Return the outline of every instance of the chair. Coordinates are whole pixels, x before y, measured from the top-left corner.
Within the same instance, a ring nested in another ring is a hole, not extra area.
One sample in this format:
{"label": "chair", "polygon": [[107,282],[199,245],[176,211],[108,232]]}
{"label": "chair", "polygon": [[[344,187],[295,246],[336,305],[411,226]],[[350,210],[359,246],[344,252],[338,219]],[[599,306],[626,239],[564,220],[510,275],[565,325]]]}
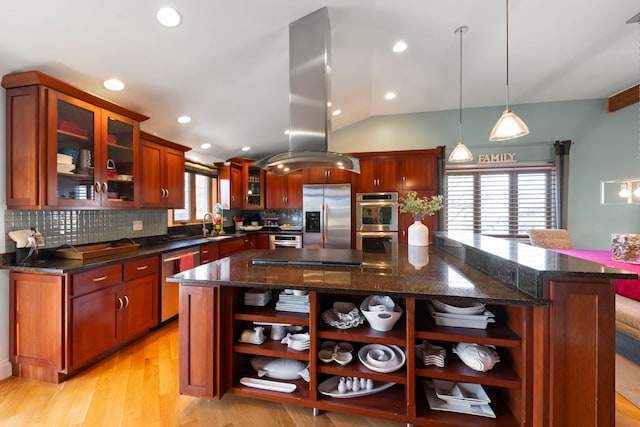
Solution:
{"label": "chair", "polygon": [[572,240],[567,230],[561,229],[529,229],[528,232],[531,245],[544,248],[563,249],[572,249],[574,248]]}

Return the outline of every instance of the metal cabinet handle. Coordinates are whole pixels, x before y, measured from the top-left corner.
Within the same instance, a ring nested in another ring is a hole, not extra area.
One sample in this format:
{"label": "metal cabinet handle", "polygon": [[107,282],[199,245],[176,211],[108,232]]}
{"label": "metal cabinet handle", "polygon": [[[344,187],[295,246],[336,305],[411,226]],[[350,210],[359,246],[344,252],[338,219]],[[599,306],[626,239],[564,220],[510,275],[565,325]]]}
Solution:
{"label": "metal cabinet handle", "polygon": [[165,197],[168,198],[169,196],[169,190],[167,189],[165,189]]}
{"label": "metal cabinet handle", "polygon": [[100,189],[101,189],[100,183],[96,182],[95,184],[94,182],[94,190],[96,193],[100,193]]}
{"label": "metal cabinet handle", "polygon": [[107,193],[108,191],[108,184],[107,182],[103,182],[102,185],[102,193]]}
{"label": "metal cabinet handle", "polygon": [[201,250],[201,254],[205,254],[203,255],[209,254],[209,250]]}
{"label": "metal cabinet handle", "polygon": [[141,271],[146,269],[150,266],[147,265],[143,265],[145,266],[139,266],[135,269],[138,271]]}
{"label": "metal cabinet handle", "polygon": [[129,305],[129,301],[128,296],[124,295],[126,296],[124,296],[125,302],[124,308],[127,308]]}
{"label": "metal cabinet handle", "polygon": [[122,298],[118,298],[118,306],[117,310],[120,311],[123,309],[124,305]]}
{"label": "metal cabinet handle", "polygon": [[97,277],[92,279],[93,282],[100,282],[106,280],[108,276],[107,275],[103,275],[105,276]]}

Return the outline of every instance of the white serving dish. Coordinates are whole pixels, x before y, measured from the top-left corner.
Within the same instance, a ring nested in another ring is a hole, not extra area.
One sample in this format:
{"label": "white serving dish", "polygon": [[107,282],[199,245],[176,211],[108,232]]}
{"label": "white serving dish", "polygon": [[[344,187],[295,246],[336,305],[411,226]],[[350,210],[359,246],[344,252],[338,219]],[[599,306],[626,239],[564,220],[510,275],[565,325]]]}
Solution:
{"label": "white serving dish", "polygon": [[431,300],[431,302],[437,311],[449,313],[460,314],[480,314],[484,312],[486,305],[483,303],[470,303],[466,304],[462,303],[457,303],[455,305],[444,303],[438,300]]}
{"label": "white serving dish", "polygon": [[445,411],[480,416],[491,418],[497,418],[494,412],[488,404],[482,405],[459,405],[448,402],[437,397],[435,389],[431,380],[422,380],[423,388],[427,398],[429,406],[431,410]]}
{"label": "white serving dish", "polygon": [[308,366],[298,360],[283,358],[274,358],[263,356],[254,356],[250,361],[253,368],[258,372],[258,377],[266,376],[277,379],[290,380],[301,378],[308,382],[310,378]]}
{"label": "white serving dish", "polygon": [[455,404],[478,405],[489,404],[491,400],[481,385],[479,384],[461,382],[457,382],[433,379],[433,382],[437,397]]}
{"label": "white serving dish", "polygon": [[477,320],[481,319],[484,320],[495,317],[491,311],[485,309],[482,313],[476,314],[468,314],[452,313],[437,311],[429,301],[427,301],[427,308],[430,310],[433,317],[449,318],[456,319],[473,320]]}
{"label": "white serving dish", "polygon": [[[396,371],[404,365],[406,361],[406,357],[404,353],[400,347],[393,345],[389,346],[385,346],[378,344],[370,344],[362,347],[358,352],[358,357],[360,361],[364,366],[373,371],[383,373],[388,373]],[[389,366],[383,367],[373,365],[367,361],[367,354],[369,350],[375,348],[379,348],[379,346],[386,347],[394,352],[395,356],[394,363]]]}
{"label": "white serving dish", "polygon": [[430,312],[437,326],[462,327],[476,329],[486,329],[489,322],[490,323],[495,323],[495,319],[493,317],[485,316],[479,316],[472,318],[459,318],[441,317],[436,314],[432,307],[429,306],[427,307]]}
{"label": "white serving dish", "polygon": [[246,231],[257,231],[262,229],[262,226],[254,225],[244,225],[246,226],[241,226],[240,229]]}
{"label": "white serving dish", "polygon": [[403,310],[399,305],[395,304],[391,298],[387,296],[372,295],[363,300],[360,306],[360,310],[368,322],[372,329],[385,332],[390,331],[403,314]]}
{"label": "white serving dish", "polygon": [[368,395],[380,392],[397,384],[393,382],[385,382],[373,381],[373,388],[369,389],[361,389],[357,391],[347,391],[343,393],[340,393],[337,388],[340,378],[339,376],[334,376],[320,383],[318,387],[318,391],[325,395],[336,398],[350,398]]}
{"label": "white serving dish", "polygon": [[274,381],[259,379],[252,378],[248,377],[244,377],[240,379],[240,383],[246,386],[260,389],[273,391],[290,393],[296,390],[296,384],[285,383]]}

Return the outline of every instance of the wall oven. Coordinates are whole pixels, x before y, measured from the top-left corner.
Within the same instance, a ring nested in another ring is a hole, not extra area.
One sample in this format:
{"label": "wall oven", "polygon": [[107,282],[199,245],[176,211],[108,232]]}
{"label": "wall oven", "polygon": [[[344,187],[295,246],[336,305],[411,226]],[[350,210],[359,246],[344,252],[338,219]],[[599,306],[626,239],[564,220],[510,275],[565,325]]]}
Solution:
{"label": "wall oven", "polygon": [[356,250],[363,250],[363,266],[381,268],[394,268],[398,266],[398,249],[397,232],[356,232]]}
{"label": "wall oven", "polygon": [[273,250],[274,249],[285,247],[290,248],[302,248],[302,235],[269,234],[269,249]]}
{"label": "wall oven", "polygon": [[398,228],[398,192],[380,192],[376,193],[356,193],[356,232],[397,232]]}

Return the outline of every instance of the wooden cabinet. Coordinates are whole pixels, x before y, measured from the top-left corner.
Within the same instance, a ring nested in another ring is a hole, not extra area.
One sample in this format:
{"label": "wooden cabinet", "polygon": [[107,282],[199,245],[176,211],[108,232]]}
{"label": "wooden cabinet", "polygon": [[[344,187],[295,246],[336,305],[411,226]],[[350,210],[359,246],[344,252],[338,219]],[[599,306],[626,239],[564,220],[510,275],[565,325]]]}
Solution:
{"label": "wooden cabinet", "polygon": [[140,187],[140,206],[147,208],[184,208],[184,190],[185,180],[184,176],[185,166],[185,153],[189,148],[141,131],[140,136]]}
{"label": "wooden cabinet", "polygon": [[265,202],[266,172],[261,168],[248,164],[243,164],[243,179],[244,187],[243,189],[245,197],[243,199],[244,209],[265,209]]}
{"label": "wooden cabinet", "polygon": [[158,310],[159,264],[156,255],[92,269],[71,275],[32,274],[12,271],[10,275],[10,353],[13,375],[55,383],[62,381],[74,372],[104,357],[144,334],[158,324]]}
{"label": "wooden cabinet", "polygon": [[239,164],[231,162],[226,162],[222,163],[216,163],[218,170],[218,181],[220,202],[223,208],[228,210],[233,209],[243,209],[243,167]]}
{"label": "wooden cabinet", "polygon": [[352,178],[352,172],[343,169],[335,168],[305,168],[303,171],[303,184],[344,183],[350,183]]}
{"label": "wooden cabinet", "polygon": [[267,234],[259,234],[255,235],[255,243],[253,246],[254,249],[269,249],[269,235]]}
{"label": "wooden cabinet", "polygon": [[211,242],[209,243],[205,243],[200,246],[200,264],[206,264],[215,260],[219,259],[219,246],[217,242]]}
{"label": "wooden cabinet", "polygon": [[220,258],[228,256],[251,248],[251,240],[250,236],[245,236],[240,238],[234,238],[222,240],[218,242],[219,248],[219,256]]}
{"label": "wooden cabinet", "polygon": [[402,185],[402,189],[407,191],[416,190],[428,190],[437,191],[438,181],[438,152],[431,152],[424,154],[418,154],[403,156],[401,163],[400,173]]}
{"label": "wooden cabinet", "polygon": [[3,76],[2,85],[6,90],[7,207],[11,209],[32,209],[70,207],[117,207],[130,208],[136,206],[136,194],[135,189],[139,122],[149,118],[94,96],[38,71],[30,71]]}
{"label": "wooden cabinet", "polygon": [[[241,396],[307,406],[320,410],[344,412],[420,425],[460,425],[513,426],[531,424],[533,415],[526,399],[531,399],[532,352],[524,343],[532,339],[532,306],[488,306],[498,320],[485,330],[436,326],[427,311],[427,300],[397,297],[393,300],[403,308],[404,314],[389,332],[373,330],[367,323],[348,329],[337,329],[322,321],[322,313],[331,308],[336,300],[336,293],[309,291],[310,313],[300,313],[275,310],[275,300],[263,308],[243,305],[245,288],[218,286],[181,285],[181,289],[181,315],[190,320],[180,325],[180,393],[218,399],[227,393]],[[431,379],[437,379],[481,384],[492,400],[491,406],[497,418],[491,419],[430,410],[422,383]],[[275,393],[245,386],[240,383],[242,377],[258,377],[249,363],[255,355],[297,360],[310,367],[310,382],[299,379],[286,381],[297,386],[293,393]],[[238,342],[242,332],[253,327],[253,322],[284,323],[300,327],[311,335],[311,348],[307,351],[292,351],[278,340],[268,339],[261,345]],[[324,381],[331,381],[336,377],[350,377],[371,379],[378,385],[390,382],[395,383],[383,392],[350,399],[337,399],[324,394],[319,390]],[[364,346],[372,343],[396,346],[406,355],[406,363],[396,371],[386,373],[370,370],[358,360],[358,350]],[[471,342],[495,347],[502,360],[492,371],[477,372],[464,365],[450,350],[452,345],[459,342]],[[333,363],[321,363],[316,356],[323,342],[349,342],[354,348],[352,362],[343,366]],[[413,356],[424,339],[448,348],[445,368],[424,364]],[[341,294],[339,300],[359,306],[366,295]],[[225,315],[222,308],[230,311]]]}
{"label": "wooden cabinet", "polygon": [[303,175],[302,171],[296,171],[281,176],[267,172],[266,180],[267,194],[266,209],[302,209],[302,201]]}
{"label": "wooden cabinet", "polygon": [[361,173],[353,175],[353,182],[354,192],[358,193],[369,192],[376,192],[397,191],[397,183],[398,179],[397,175],[398,169],[398,157],[392,156],[376,156],[375,158],[371,157],[359,157]]}

